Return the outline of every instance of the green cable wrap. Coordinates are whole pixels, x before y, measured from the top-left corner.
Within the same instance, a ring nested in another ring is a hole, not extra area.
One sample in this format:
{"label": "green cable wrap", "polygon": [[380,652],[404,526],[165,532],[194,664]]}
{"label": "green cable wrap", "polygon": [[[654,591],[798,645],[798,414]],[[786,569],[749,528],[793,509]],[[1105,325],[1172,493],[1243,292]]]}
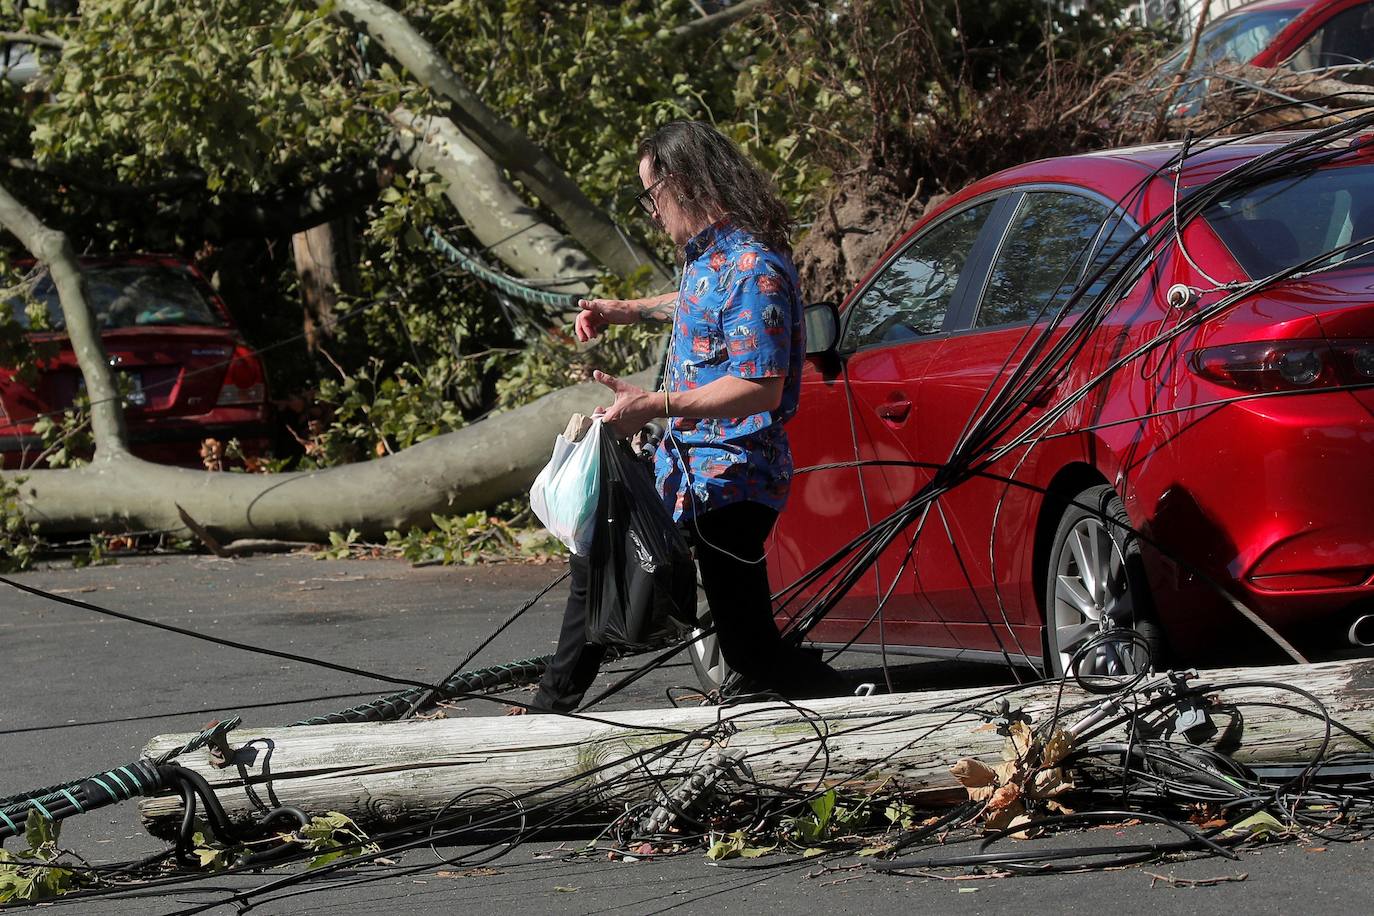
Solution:
{"label": "green cable wrap", "polygon": [[434,248],[454,264],[505,294],[525,302],[560,311],[565,311],[577,307],[578,296],[574,294],[552,292],[523,284],[509,276],[494,270],[450,242],[434,226],[424,228],[424,234]]}
{"label": "green cable wrap", "polygon": [[[484,692],[506,687],[518,686],[534,682],[541,677],[551,657],[546,655],[507,663],[457,674],[435,690],[436,698]],[[413,688],[375,699],[366,703],[337,712],[309,718],[293,723],[291,727],[336,724],[390,721],[400,719],[427,690],[419,688]]]}
{"label": "green cable wrap", "polygon": [[146,758],[125,766],[117,767],[84,779],[0,800],[0,840],[24,834],[24,824],[33,811],[49,821],[54,821],[143,795],[150,795],[162,790],[166,784],[156,764]]}
{"label": "green cable wrap", "polygon": [[156,764],[163,764],[182,754],[191,752],[207,745],[214,734],[218,731],[227,732],[238,727],[242,721],[241,716],[233,715],[203,730],[196,736],[179,747],[164,753],[157,759]]}

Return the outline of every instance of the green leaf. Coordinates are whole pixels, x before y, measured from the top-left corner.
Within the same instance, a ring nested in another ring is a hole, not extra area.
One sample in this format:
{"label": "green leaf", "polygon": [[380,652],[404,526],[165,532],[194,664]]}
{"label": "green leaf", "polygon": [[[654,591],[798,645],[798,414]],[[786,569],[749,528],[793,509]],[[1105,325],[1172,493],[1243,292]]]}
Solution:
{"label": "green leaf", "polygon": [[1292,829],[1267,812],[1259,811],[1226,828],[1219,836],[1226,837],[1245,837],[1249,839],[1262,841],[1267,839],[1285,836],[1291,833]]}
{"label": "green leaf", "polygon": [[829,824],[836,807],[836,794],[832,788],[821,795],[810,800],[809,805],[816,818],[818,827],[823,831]]}
{"label": "green leaf", "polygon": [[42,857],[44,847],[51,847],[55,846],[60,835],[60,824],[44,817],[35,810],[30,810],[25,825],[25,839],[31,853]]}
{"label": "green leaf", "polygon": [[742,846],[728,839],[717,841],[711,844],[706,853],[706,859],[713,861],[718,861],[736,857],[742,850]]}
{"label": "green leaf", "polygon": [[213,849],[209,847],[202,846],[194,849],[193,853],[197,858],[200,867],[205,868],[214,868],[221,864],[221,859],[225,850]]}
{"label": "green leaf", "polygon": [[307,870],[315,869],[329,864],[334,861],[348,857],[350,853],[340,850],[334,850],[314,857],[307,863]]}
{"label": "green leaf", "polygon": [[718,861],[737,857],[754,858],[767,854],[776,847],[750,847],[745,833],[741,830],[736,831],[713,842],[708,849],[706,854],[707,860]]}

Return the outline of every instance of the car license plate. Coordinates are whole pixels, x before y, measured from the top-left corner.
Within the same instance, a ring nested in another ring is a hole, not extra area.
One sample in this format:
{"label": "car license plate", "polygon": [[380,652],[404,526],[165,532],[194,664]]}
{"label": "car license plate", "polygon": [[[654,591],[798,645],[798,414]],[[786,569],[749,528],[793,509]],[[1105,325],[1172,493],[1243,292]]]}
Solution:
{"label": "car license plate", "polygon": [[125,399],[126,404],[141,407],[147,406],[147,397],[143,389],[141,375],[134,372],[124,372],[119,374],[123,382],[120,388],[127,388]]}
{"label": "car license plate", "polygon": [[[116,388],[124,393],[124,401],[126,405],[141,407],[147,406],[147,396],[143,389],[141,375],[136,372],[116,372]],[[78,373],[76,387],[78,396],[85,395],[87,390],[84,376]]]}

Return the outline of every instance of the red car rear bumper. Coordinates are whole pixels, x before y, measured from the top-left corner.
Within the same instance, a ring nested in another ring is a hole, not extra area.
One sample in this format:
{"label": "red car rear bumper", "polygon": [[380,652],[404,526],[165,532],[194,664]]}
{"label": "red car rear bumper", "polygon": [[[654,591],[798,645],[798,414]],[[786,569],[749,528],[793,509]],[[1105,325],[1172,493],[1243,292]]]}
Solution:
{"label": "red car rear bumper", "polygon": [[1214,607],[1222,604],[1202,575],[1226,585],[1243,603],[1295,644],[1316,648],[1340,647],[1351,619],[1374,606],[1374,477],[1368,459],[1374,451],[1374,394],[1331,392],[1252,400],[1172,417],[1157,461],[1147,460],[1134,492],[1146,503],[1145,490],[1159,493],[1152,510],[1146,505],[1146,531],[1162,545],[1194,560],[1194,572],[1157,557],[1152,564],[1162,605],[1158,610],[1179,649],[1205,649],[1210,656],[1232,635],[1247,643],[1255,628],[1231,607],[1199,615],[1193,599]]}

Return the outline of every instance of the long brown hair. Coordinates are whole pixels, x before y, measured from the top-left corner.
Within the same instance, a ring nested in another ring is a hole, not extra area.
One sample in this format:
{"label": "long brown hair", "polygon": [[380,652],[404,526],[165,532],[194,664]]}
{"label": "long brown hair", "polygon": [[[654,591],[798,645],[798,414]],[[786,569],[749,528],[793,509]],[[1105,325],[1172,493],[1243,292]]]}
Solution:
{"label": "long brown hair", "polygon": [[639,159],[649,159],[651,173],[655,179],[670,176],[668,183],[679,196],[682,206],[691,216],[705,219],[716,213],[725,213],[734,224],[747,231],[774,251],[790,253],[794,223],[772,180],[756,166],[727,138],[709,124],[698,121],[678,120],[665,124],[639,144]]}

